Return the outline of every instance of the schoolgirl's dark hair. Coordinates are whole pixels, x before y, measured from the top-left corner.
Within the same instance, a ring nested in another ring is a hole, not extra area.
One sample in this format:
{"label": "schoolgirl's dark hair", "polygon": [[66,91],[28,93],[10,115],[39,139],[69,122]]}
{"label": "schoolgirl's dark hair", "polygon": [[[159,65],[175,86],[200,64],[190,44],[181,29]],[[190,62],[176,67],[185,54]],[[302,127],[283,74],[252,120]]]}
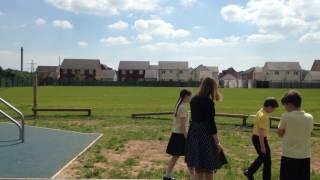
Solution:
{"label": "schoolgirl's dark hair", "polygon": [[180,91],[179,97],[176,104],[174,113],[175,117],[177,116],[177,112],[185,97],[187,96],[191,96],[192,94],[192,92],[186,89],[184,89]]}

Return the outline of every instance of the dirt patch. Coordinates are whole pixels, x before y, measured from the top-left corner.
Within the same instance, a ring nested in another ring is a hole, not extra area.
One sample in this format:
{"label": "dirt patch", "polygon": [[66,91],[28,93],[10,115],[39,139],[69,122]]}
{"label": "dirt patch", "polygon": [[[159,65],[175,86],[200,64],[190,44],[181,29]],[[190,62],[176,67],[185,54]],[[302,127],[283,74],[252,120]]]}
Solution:
{"label": "dirt patch", "polygon": [[[170,158],[165,152],[167,144],[167,142],[158,141],[152,140],[132,140],[125,145],[124,150],[120,153],[112,150],[102,149],[101,153],[107,160],[107,162],[99,162],[94,164],[95,167],[100,168],[107,170],[113,169],[114,167],[118,165],[123,168],[123,167],[128,166],[126,170],[130,171],[126,173],[128,173],[131,177],[137,177],[140,172],[144,171],[161,170],[165,170],[167,163]],[[79,178],[80,174],[79,170],[81,169],[81,162],[78,160],[76,160],[60,174],[57,178]],[[186,166],[184,162],[184,158],[180,158],[175,167],[175,170],[186,170]]]}
{"label": "dirt patch", "polygon": [[315,140],[318,140],[314,138],[313,141],[314,142],[312,146],[312,170],[315,172],[320,172],[320,152],[319,154],[320,146],[320,142]]}
{"label": "dirt patch", "polygon": [[[103,150],[102,153],[108,160],[108,164],[111,165],[115,163],[125,164],[127,160],[132,159],[137,163],[130,167],[131,172],[129,172],[133,177],[137,176],[141,171],[147,171],[153,169],[164,169],[169,158],[171,157],[165,154],[165,150],[167,142],[156,141],[152,140],[146,141],[137,140],[133,140],[128,142],[125,146],[123,153],[117,153],[111,150]],[[186,168],[183,157],[178,162],[175,168],[177,170]]]}

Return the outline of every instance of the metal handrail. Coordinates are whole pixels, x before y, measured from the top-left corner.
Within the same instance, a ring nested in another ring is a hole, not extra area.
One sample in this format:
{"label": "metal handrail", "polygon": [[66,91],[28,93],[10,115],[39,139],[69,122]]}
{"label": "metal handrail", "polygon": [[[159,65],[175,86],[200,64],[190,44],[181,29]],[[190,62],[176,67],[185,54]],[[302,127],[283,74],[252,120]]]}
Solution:
{"label": "metal handrail", "polygon": [[9,115],[1,110],[0,109],[0,113],[16,125],[17,125],[19,129],[19,134],[20,132],[19,136],[23,144],[24,140],[24,117],[23,113],[8,102],[2,98],[0,98],[0,102],[2,102],[4,104],[20,116],[21,123],[20,121],[20,123],[15,119],[13,118]]}

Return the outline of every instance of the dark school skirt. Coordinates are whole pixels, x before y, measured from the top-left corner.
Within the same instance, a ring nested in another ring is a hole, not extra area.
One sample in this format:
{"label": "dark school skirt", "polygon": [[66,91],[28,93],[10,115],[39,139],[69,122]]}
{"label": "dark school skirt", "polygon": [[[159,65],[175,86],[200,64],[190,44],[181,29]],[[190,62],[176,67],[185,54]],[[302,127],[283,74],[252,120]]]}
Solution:
{"label": "dark school skirt", "polygon": [[183,156],[185,155],[186,139],[185,140],[184,134],[174,133],[172,133],[166,150],[166,153],[173,156]]}
{"label": "dark school skirt", "polygon": [[224,151],[219,151],[218,146],[214,141],[213,137],[210,133],[208,129],[205,125],[201,123],[197,123],[193,122],[190,127],[188,135],[186,142],[186,151],[185,160],[188,166],[194,168],[198,171],[215,171],[219,169],[224,165],[227,164],[227,160],[225,156]]}

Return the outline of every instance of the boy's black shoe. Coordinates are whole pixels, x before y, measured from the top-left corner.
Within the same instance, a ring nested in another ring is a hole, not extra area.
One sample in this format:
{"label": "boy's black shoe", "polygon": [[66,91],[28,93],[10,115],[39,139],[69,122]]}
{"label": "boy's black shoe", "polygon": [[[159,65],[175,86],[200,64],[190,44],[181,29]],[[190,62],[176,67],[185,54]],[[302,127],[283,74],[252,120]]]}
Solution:
{"label": "boy's black shoe", "polygon": [[248,172],[250,171],[247,170],[246,171],[245,170],[243,174],[249,179],[247,180],[254,180],[254,178],[252,174]]}
{"label": "boy's black shoe", "polygon": [[173,177],[168,177],[164,176],[163,179],[164,180],[177,180]]}

